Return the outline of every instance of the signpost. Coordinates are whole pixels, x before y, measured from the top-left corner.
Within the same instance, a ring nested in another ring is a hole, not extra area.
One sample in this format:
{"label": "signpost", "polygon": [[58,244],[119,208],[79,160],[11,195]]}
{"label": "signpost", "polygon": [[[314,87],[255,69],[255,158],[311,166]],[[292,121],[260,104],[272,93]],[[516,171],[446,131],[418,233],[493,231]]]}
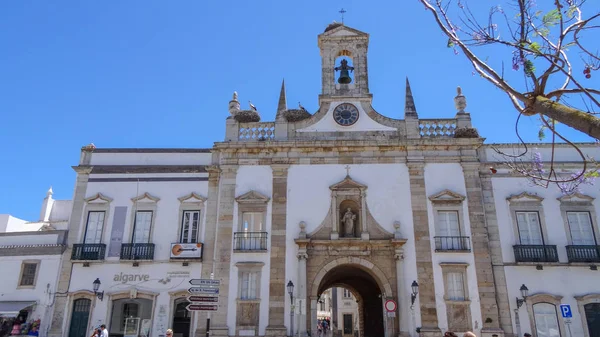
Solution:
{"label": "signpost", "polygon": [[384,305],[385,308],[387,312],[395,312],[397,307],[397,305],[395,301],[391,300],[387,300]]}
{"label": "signpost", "polygon": [[218,309],[218,305],[211,305],[199,304],[191,303],[185,308],[189,311],[217,311]]}
{"label": "signpost", "polygon": [[[219,297],[217,296],[208,296],[190,295],[192,296],[188,296],[187,299],[190,302],[201,302],[218,303],[219,301]],[[193,303],[196,304],[198,303]]]}
{"label": "signpost", "polygon": [[570,336],[572,336],[571,330],[570,328],[572,316],[572,312],[571,308],[569,304],[561,304],[560,307],[561,313],[565,323],[567,326],[569,333]]}
{"label": "signpost", "polygon": [[196,295],[197,294],[219,294],[219,288],[201,287],[192,287],[188,289],[188,293]]}
{"label": "signpost", "polygon": [[220,280],[204,279],[190,279],[189,282],[191,285],[200,286],[216,286],[216,287],[220,286]]}
{"label": "signpost", "polygon": [[187,298],[190,303],[186,308],[189,311],[208,311],[206,326],[206,337],[210,337],[210,326],[211,312],[219,309],[218,301],[219,303],[219,288],[221,284],[220,280],[214,280],[214,273],[211,272],[210,279],[190,279],[189,284],[193,286],[187,290],[191,294]]}

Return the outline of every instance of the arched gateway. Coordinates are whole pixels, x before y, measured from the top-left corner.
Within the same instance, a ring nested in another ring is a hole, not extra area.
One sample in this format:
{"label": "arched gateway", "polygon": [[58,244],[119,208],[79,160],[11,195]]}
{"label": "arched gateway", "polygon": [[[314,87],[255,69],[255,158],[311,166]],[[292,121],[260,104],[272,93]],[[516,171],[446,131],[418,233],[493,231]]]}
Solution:
{"label": "arched gateway", "polygon": [[342,287],[351,291],[358,302],[359,337],[389,337],[396,336],[403,330],[400,326],[399,309],[389,316],[384,309],[385,300],[398,301],[398,290],[404,288],[402,273],[403,246],[406,240],[400,237],[399,226],[396,225],[396,233],[390,233],[377,223],[368,209],[365,198],[366,187],[347,176],[344,180],[330,187],[332,194],[330,211],[320,225],[310,233],[306,233],[306,225],[302,223],[299,237],[295,240],[298,247],[298,256],[301,262],[300,285],[306,285],[307,304],[306,313],[306,330],[316,337],[317,317],[317,304],[322,293],[331,287]]}

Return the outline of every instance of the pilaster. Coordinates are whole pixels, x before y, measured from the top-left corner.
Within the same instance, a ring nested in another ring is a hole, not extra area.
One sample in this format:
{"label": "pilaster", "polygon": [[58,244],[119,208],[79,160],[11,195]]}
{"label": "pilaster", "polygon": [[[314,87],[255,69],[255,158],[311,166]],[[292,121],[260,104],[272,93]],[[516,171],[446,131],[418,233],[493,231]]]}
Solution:
{"label": "pilaster", "polygon": [[441,332],[438,326],[438,320],[436,306],[436,300],[433,279],[433,267],[427,205],[424,174],[424,169],[425,165],[423,161],[416,159],[408,162],[409,175],[414,232],[419,292],[418,297],[420,305],[421,323],[421,336],[438,336]]}
{"label": "pilaster", "polygon": [[284,323],[285,312],[286,278],[285,260],[286,254],[286,219],[287,197],[287,178],[289,165],[285,164],[271,164],[272,172],[272,187],[273,191],[272,204],[270,263],[269,294],[269,321],[266,331],[266,336],[287,336],[287,330]]}
{"label": "pilaster", "polygon": [[227,315],[229,292],[229,287],[232,247],[233,223],[236,179],[238,166],[232,165],[222,165],[219,180],[217,185],[219,189],[218,202],[218,214],[216,220],[216,229],[217,245],[213,247],[216,251],[216,257],[213,262],[214,264],[214,277],[221,281],[219,292],[219,302],[222,303],[219,308],[211,317],[211,334],[217,336],[228,336]]}
{"label": "pilaster", "polygon": [[[463,170],[467,195],[467,201],[471,231],[472,251],[474,256],[477,281],[482,318],[482,336],[487,336],[491,333],[502,336],[503,332],[500,328],[500,315],[497,302],[494,275],[490,250],[489,234],[486,225],[485,211],[483,205],[483,196],[479,171],[479,162],[461,162]],[[506,309],[506,313],[510,316],[510,310]]]}
{"label": "pilaster", "polygon": [[[91,172],[91,168],[83,168],[78,166],[74,168],[77,173],[72,210],[68,226],[67,247],[63,253],[60,266],[58,283],[56,289],[56,293],[66,293],[69,291],[72,266],[71,257],[72,245],[77,242],[81,220],[82,219],[89,176]],[[62,295],[56,295],[50,329],[48,333],[48,337],[61,337],[67,335],[69,331],[64,331],[64,319],[67,312],[69,312],[68,307],[68,297]]]}

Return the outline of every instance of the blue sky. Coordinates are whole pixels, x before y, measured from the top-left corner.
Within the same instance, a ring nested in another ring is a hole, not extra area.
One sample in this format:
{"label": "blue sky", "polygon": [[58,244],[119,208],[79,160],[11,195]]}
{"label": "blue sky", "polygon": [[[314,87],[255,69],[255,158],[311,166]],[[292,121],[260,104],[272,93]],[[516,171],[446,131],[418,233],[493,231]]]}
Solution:
{"label": "blue sky", "polygon": [[[462,55],[455,56],[446,46],[446,40],[418,0],[388,1],[315,0],[297,1],[164,1],[146,0],[116,1],[22,1],[0,1],[0,93],[0,111],[2,130],[0,134],[0,212],[31,220],[38,220],[41,202],[49,185],[53,186],[56,200],[72,198],[75,175],[70,166],[78,164],[81,146],[92,142],[98,147],[208,147],[224,138],[227,106],[233,91],[238,91],[243,108],[250,99],[260,110],[263,120],[274,120],[281,80],[285,77],[289,106],[297,106],[298,100],[311,112],[316,112],[321,72],[317,37],[332,20],[340,20],[339,8],[346,8],[345,24],[370,34],[369,63],[369,83],[375,109],[388,117],[403,118],[405,76],[409,77],[420,118],[454,117],[453,99],[458,85],[462,86],[475,125],[488,142],[515,142],[515,111],[506,96],[472,73],[472,68]],[[536,141],[538,120],[529,117],[520,125],[527,141]],[[586,137],[574,132],[567,132],[572,140],[589,141]],[[498,3],[483,1],[485,8]]]}

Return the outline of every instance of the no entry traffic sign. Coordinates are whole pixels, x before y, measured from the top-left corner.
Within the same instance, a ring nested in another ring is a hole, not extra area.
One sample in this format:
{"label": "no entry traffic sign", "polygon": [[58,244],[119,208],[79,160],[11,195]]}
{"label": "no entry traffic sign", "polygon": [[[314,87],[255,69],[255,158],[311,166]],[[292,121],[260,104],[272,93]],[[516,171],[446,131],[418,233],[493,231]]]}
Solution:
{"label": "no entry traffic sign", "polygon": [[384,306],[387,312],[395,312],[397,305],[395,301],[391,300],[387,300]]}

